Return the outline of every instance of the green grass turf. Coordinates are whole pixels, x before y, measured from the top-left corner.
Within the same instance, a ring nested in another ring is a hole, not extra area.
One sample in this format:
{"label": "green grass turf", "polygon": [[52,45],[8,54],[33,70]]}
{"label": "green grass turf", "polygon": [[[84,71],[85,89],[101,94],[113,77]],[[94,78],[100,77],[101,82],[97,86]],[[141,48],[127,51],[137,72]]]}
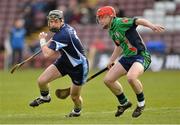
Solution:
{"label": "green grass turf", "polygon": [[[144,112],[141,117],[135,119],[131,117],[132,112],[136,106],[136,97],[133,92],[131,88],[128,84],[125,76],[119,80],[124,88],[125,93],[129,99],[133,103],[133,107],[132,107],[120,117],[116,118],[114,115],[118,103],[116,99],[103,83],[102,78],[103,80],[104,73],[91,81],[85,85],[83,89],[82,94],[84,100],[82,116],[78,118],[65,118],[64,116],[71,111],[73,105],[70,97],[65,100],[60,100],[56,98],[54,92],[56,88],[64,88],[70,86],[70,79],[66,77],[62,79],[59,79],[51,83],[51,93],[52,99],[51,103],[42,105],[36,108],[29,107],[29,102],[36,98],[39,94],[38,88],[36,84],[36,80],[42,71],[43,70],[17,70],[13,75],[8,72],[0,71],[0,124],[8,123],[12,124],[46,124],[79,124],[77,123],[86,124],[128,124],[135,123],[142,124],[140,123],[157,124],[169,124],[176,123],[180,124],[180,71],[171,71],[153,72],[149,71],[144,74],[140,78],[143,83],[144,87],[144,91],[146,99],[146,107]],[[89,76],[93,74],[92,71]]]}

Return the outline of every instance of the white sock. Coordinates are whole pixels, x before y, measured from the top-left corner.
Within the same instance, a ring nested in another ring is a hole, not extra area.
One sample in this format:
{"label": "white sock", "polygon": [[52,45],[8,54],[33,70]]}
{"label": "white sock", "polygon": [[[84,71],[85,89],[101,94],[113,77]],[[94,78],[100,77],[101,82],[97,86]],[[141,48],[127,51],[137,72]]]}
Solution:
{"label": "white sock", "polygon": [[49,100],[50,98],[50,94],[46,95],[48,96],[41,96],[40,98],[44,99],[45,100]]}
{"label": "white sock", "polygon": [[122,105],[122,106],[126,105],[129,101],[130,100],[126,100],[128,101],[123,104]]}
{"label": "white sock", "polygon": [[81,109],[79,112],[75,112],[73,108],[72,113],[79,114],[81,113]]}
{"label": "white sock", "polygon": [[145,99],[144,101],[138,102],[138,107],[141,107],[145,105]]}

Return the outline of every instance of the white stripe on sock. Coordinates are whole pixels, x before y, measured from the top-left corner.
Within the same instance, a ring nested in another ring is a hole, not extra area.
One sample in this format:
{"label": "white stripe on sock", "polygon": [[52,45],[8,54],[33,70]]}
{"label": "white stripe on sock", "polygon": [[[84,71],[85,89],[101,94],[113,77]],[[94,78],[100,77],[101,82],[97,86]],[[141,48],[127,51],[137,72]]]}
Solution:
{"label": "white stripe on sock", "polygon": [[144,101],[138,102],[138,106],[141,107],[145,105],[145,99]]}

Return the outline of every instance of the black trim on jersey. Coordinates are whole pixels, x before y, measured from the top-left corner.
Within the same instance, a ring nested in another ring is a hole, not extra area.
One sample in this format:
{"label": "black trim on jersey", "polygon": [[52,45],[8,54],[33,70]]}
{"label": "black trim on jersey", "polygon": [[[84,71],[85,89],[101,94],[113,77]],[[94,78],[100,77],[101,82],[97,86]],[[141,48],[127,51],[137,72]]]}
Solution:
{"label": "black trim on jersey", "polygon": [[120,46],[120,44],[113,40],[113,42],[114,42],[116,46]]}
{"label": "black trim on jersey", "polygon": [[137,27],[136,22],[136,20],[139,18],[135,17],[133,22],[133,26],[136,27]]}
{"label": "black trim on jersey", "polygon": [[139,54],[142,50],[143,51],[147,49],[146,48],[140,36],[136,30],[136,27],[132,26],[131,28],[126,31],[125,35],[128,40],[132,46],[135,46],[133,47],[137,48]]}

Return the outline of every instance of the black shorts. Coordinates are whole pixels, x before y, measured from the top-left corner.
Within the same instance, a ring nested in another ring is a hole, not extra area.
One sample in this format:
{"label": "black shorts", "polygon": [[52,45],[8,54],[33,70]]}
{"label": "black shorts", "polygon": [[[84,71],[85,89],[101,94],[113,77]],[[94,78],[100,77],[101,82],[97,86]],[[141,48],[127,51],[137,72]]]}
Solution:
{"label": "black shorts", "polygon": [[54,63],[54,64],[62,75],[62,76],[69,75],[73,83],[73,84],[81,86],[79,85],[81,85],[86,82],[88,73],[89,72],[89,68],[87,59],[83,61],[83,63],[78,65],[74,67],[72,65],[69,61],[68,59],[64,58],[61,58],[57,59]]}

